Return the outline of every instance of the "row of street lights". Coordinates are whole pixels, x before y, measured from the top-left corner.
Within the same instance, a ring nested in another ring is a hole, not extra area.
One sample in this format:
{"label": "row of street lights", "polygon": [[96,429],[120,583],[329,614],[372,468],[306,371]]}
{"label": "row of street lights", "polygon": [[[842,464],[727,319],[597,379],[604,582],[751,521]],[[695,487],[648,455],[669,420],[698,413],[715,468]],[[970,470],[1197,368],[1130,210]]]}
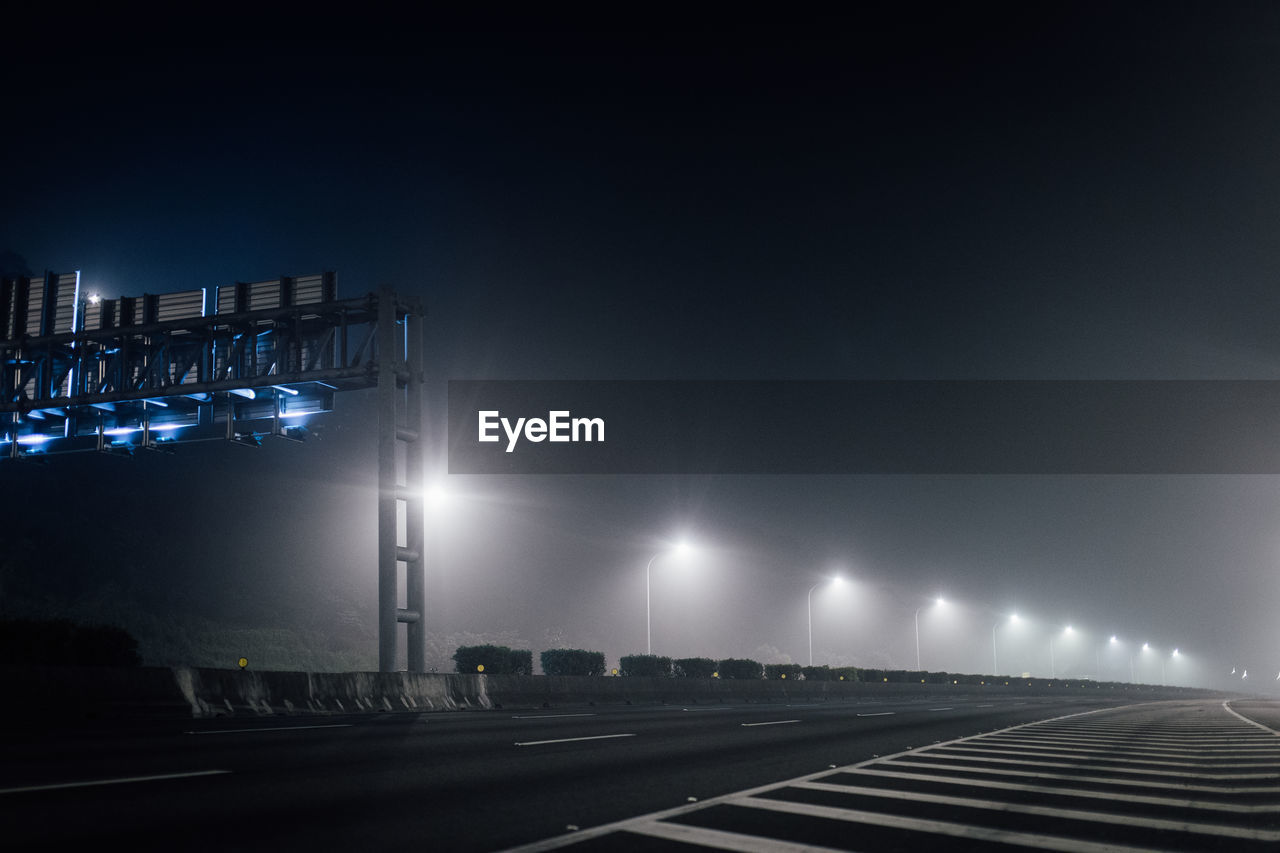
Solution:
{"label": "row of street lights", "polygon": [[[646,565],[646,653],[652,656],[652,617],[651,574],[654,563],[665,555],[686,555],[694,550],[689,542],[682,540],[652,555]],[[814,591],[825,584],[839,586],[845,583],[845,579],[836,574],[810,586],[806,595],[807,612],[808,664],[813,666],[813,635],[812,598]],[[920,613],[927,609],[946,607],[948,603],[944,598],[938,597],[928,604],[922,605],[914,611],[913,620],[917,671],[923,671],[920,638]],[[997,631],[1002,625],[1015,625],[1022,621],[1016,613],[992,626],[992,675],[999,674],[998,643]],[[1049,650],[1051,677],[1057,678],[1056,667],[1055,641],[1075,634],[1074,628],[1068,624],[1060,633],[1049,637]],[[448,502],[449,496],[441,485],[424,493],[428,507],[438,507]],[[1167,679],[1166,658],[1163,654],[1160,658],[1162,683]],[[1100,648],[1095,651],[1095,664],[1099,676],[1102,672]],[[1130,681],[1135,680],[1134,657],[1131,651],[1129,657]],[[1112,635],[1108,641],[1111,648],[1122,644],[1118,636]],[[1174,660],[1180,657],[1180,649],[1174,648],[1167,660]],[[1150,643],[1143,643],[1141,651],[1144,655],[1152,651]]]}
{"label": "row of street lights", "polygon": [[[812,596],[814,591],[825,584],[838,586],[846,582],[838,575],[820,581],[809,587],[806,596],[807,611],[808,663],[813,666],[813,641]],[[646,651],[652,656],[651,603],[651,570],[654,562],[667,551],[660,551],[652,556],[646,566]],[[944,607],[947,603],[944,598],[938,597],[929,605],[923,605],[915,610],[913,618],[915,633],[916,671],[922,670],[919,622],[920,613],[928,607]],[[992,626],[993,675],[999,673],[997,630],[1003,624],[1017,624],[1022,620],[1016,613]],[[1075,635],[1075,629],[1067,624],[1059,635],[1050,636],[1049,649],[1051,677],[1056,678],[1055,640]],[[686,541],[679,541],[671,550],[678,554],[688,554],[692,548]],[[1161,683],[1166,680],[1165,658],[1161,657]],[[1095,664],[1100,675],[1101,669],[1100,652],[1095,652]],[[1130,681],[1134,680],[1133,654],[1129,656],[1130,670]],[[1120,645],[1119,637],[1113,635],[1108,642],[1112,646]],[[1175,660],[1181,655],[1176,647],[1169,656]],[[1150,643],[1144,643],[1141,650],[1145,653],[1151,651]]]}

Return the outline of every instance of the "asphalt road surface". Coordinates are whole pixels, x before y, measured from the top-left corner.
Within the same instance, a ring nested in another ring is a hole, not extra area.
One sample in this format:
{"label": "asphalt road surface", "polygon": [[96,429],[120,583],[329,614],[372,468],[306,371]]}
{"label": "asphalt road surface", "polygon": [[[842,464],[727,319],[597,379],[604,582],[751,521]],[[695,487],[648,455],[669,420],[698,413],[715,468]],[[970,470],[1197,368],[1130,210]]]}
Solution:
{"label": "asphalt road surface", "polygon": [[1267,702],[1177,701],[1124,706],[1114,699],[1003,697],[988,699],[677,706],[202,720],[70,727],[9,723],[0,742],[0,836],[5,850],[123,849],[316,851],[386,849],[489,851],[511,849],[627,850],[976,849],[1280,849],[1280,711]]}

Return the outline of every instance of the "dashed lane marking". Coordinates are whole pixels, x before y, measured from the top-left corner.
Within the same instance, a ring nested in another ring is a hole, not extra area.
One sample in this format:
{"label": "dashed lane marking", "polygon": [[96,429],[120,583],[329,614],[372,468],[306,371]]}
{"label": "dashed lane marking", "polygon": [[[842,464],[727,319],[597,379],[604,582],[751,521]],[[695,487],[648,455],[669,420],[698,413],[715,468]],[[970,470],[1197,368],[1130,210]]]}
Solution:
{"label": "dashed lane marking", "polygon": [[621,733],[615,734],[543,740],[527,742],[518,742],[514,743],[515,746],[522,747],[572,742],[600,740],[633,737],[636,736],[635,733]]}
{"label": "dashed lane marking", "polygon": [[189,772],[130,777],[49,784],[28,786],[0,789],[0,794],[9,794],[100,786],[180,779],[228,774],[232,772],[228,770],[208,770]]}

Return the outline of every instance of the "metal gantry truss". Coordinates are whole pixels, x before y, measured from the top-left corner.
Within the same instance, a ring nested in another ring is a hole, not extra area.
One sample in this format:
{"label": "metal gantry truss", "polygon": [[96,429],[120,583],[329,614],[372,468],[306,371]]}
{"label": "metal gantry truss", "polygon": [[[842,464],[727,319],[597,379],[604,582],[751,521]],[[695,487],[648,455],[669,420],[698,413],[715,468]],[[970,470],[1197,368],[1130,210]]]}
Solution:
{"label": "metal gantry truss", "polygon": [[[0,460],[11,462],[76,451],[132,455],[135,450],[167,450],[180,443],[216,439],[257,446],[266,435],[303,439],[306,417],[331,410],[337,392],[377,388],[379,475],[378,513],[379,669],[396,669],[399,623],[406,623],[408,670],[425,672],[424,489],[423,311],[386,288],[357,299],[336,300],[333,273],[218,287],[212,311],[205,290],[105,300],[81,292],[79,273],[4,280],[0,285]],[[398,522],[400,505],[406,507],[403,545]],[[402,608],[399,564],[405,564]]]}

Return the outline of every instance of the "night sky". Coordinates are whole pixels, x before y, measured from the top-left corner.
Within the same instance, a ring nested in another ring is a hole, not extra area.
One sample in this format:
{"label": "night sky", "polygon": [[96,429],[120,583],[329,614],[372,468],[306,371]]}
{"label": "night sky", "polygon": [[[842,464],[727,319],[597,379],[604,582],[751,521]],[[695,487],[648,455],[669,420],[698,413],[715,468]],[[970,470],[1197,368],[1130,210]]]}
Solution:
{"label": "night sky", "polygon": [[[433,665],[449,668],[450,638],[604,650],[610,662],[645,649],[645,564],[681,535],[699,546],[689,557],[659,556],[652,569],[654,652],[808,663],[807,591],[838,570],[853,584],[812,591],[814,662],[914,668],[917,607],[925,668],[990,672],[995,623],[1001,670],[1048,675],[1051,635],[1058,674],[1121,678],[1169,682],[1238,687],[1229,670],[1250,667],[1250,688],[1271,690],[1280,667],[1280,484],[1275,476],[673,476],[445,476],[444,395],[448,379],[1280,379],[1280,9],[1273,4],[1083,4],[1013,11],[998,4],[921,4],[828,17],[691,18],[660,13],[626,24],[510,17],[265,17],[14,21],[6,29],[0,235],[7,273],[81,270],[84,283],[111,298],[335,270],[342,298],[388,285],[426,305],[434,470],[452,498],[431,517],[439,548],[428,579]],[[241,628],[348,625],[374,613],[376,452],[371,391],[341,395],[317,442],[268,444],[255,452],[212,443],[132,462],[67,455],[40,466],[0,464],[6,606],[86,614],[107,597],[118,612],[188,614]]]}

